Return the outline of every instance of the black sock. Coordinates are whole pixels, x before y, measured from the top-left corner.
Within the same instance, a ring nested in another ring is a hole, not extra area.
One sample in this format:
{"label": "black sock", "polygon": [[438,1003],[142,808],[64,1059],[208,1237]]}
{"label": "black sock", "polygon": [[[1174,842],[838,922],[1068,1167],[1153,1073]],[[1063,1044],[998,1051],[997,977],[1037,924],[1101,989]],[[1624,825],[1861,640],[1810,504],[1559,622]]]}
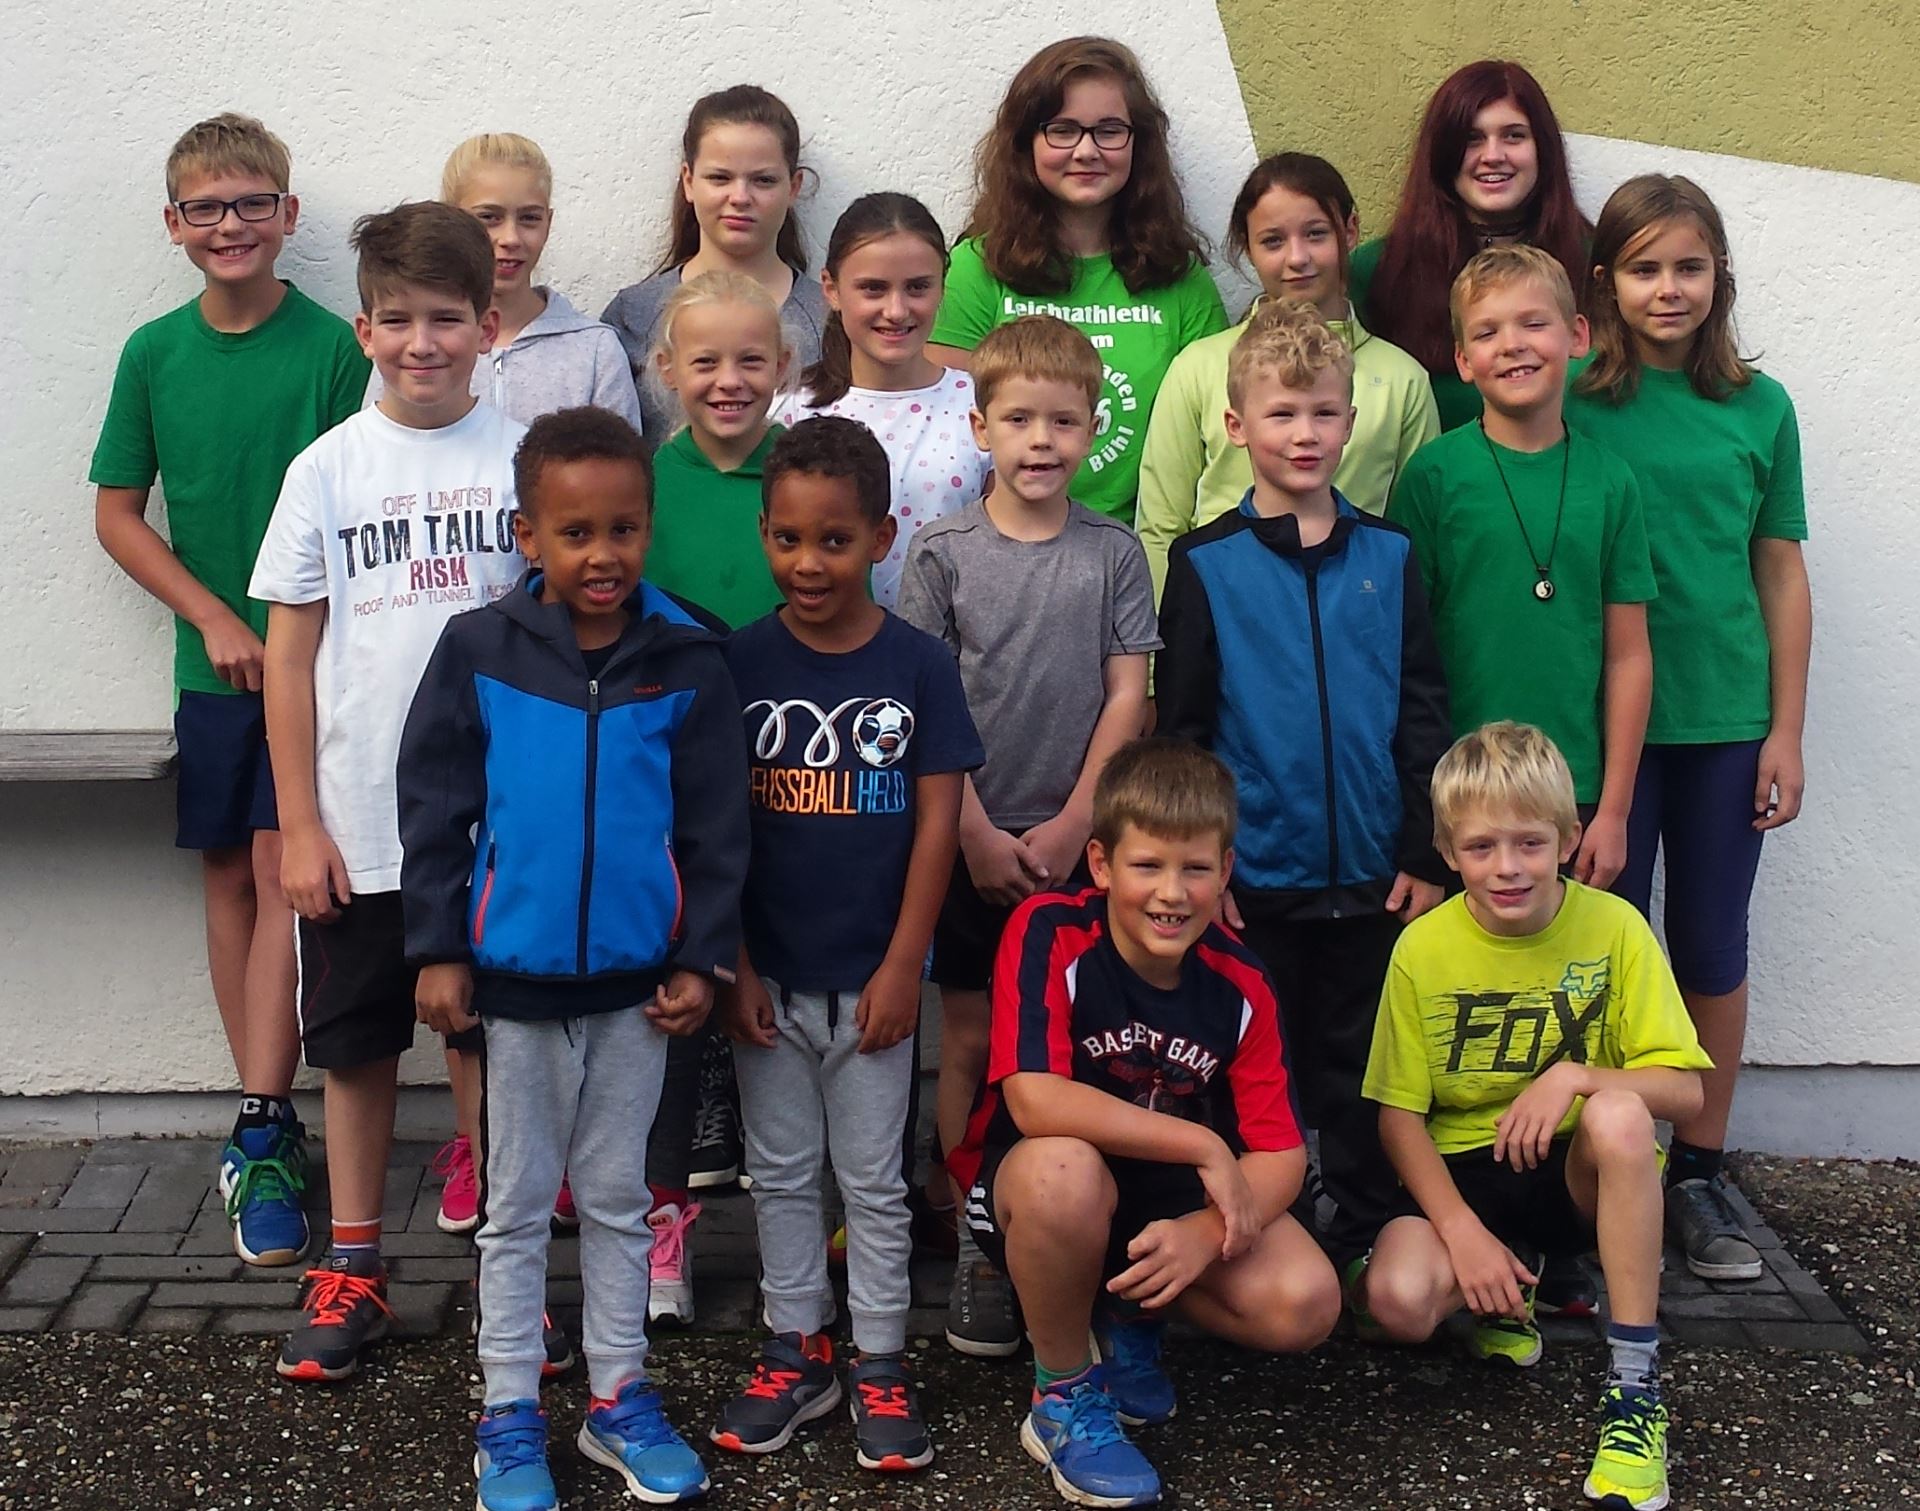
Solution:
{"label": "black sock", "polygon": [[236,1141],[243,1130],[294,1123],[295,1119],[293,1104],[290,1098],[278,1098],[248,1093],[241,1095],[238,1114],[234,1126],[233,1137]]}
{"label": "black sock", "polygon": [[1692,1145],[1675,1138],[1670,1147],[1665,1183],[1669,1188],[1681,1182],[1694,1179],[1713,1180],[1720,1172],[1724,1151]]}

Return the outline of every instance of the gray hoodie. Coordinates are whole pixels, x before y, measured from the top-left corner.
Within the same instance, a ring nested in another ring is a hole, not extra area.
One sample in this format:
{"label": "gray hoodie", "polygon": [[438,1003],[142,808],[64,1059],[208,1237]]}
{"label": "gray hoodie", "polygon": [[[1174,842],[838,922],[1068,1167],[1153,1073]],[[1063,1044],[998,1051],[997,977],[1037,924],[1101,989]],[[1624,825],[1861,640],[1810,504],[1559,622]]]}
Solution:
{"label": "gray hoodie", "polygon": [[[481,355],[475,365],[470,388],[473,395],[526,425],[547,412],[592,403],[617,413],[639,428],[642,414],[624,349],[615,330],[582,314],[559,292],[545,287],[546,309],[518,333],[511,344]],[[377,367],[369,380],[367,403],[372,404],[384,389]]]}

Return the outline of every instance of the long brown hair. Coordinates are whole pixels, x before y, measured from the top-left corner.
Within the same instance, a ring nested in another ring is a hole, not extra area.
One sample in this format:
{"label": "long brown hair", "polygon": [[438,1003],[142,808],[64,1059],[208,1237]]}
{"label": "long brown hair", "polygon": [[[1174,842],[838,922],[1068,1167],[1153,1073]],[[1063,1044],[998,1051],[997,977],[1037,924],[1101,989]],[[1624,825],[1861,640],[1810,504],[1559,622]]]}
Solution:
{"label": "long brown hair", "polygon": [[1591,327],[1594,359],[1575,384],[1579,392],[1602,394],[1617,405],[1631,399],[1639,386],[1642,362],[1618,306],[1613,273],[1656,233],[1676,223],[1694,224],[1706,243],[1714,268],[1713,308],[1696,331],[1684,368],[1696,393],[1718,402],[1751,382],[1753,369],[1738,353],[1733,314],[1736,289],[1723,220],[1707,193],[1686,177],[1647,174],[1628,179],[1609,196],[1594,232],[1591,276],[1583,281],[1582,302]]}
{"label": "long brown hair", "polygon": [[[800,129],[792,112],[777,96],[759,86],[740,84],[699,98],[690,110],[682,140],[682,162],[690,169],[696,160],[702,140],[709,130],[720,125],[747,125],[763,127],[775,136],[790,176],[808,172],[801,161]],[[682,191],[677,170],[669,207],[669,236],[666,251],[654,270],[655,274],[681,267],[695,256],[700,247],[700,230],[690,202]],[[790,209],[776,237],[776,254],[799,275],[806,272],[807,260],[798,220]]]}
{"label": "long brown hair", "polygon": [[[827,274],[838,281],[845,258],[869,243],[898,233],[917,236],[929,246],[940,260],[943,276],[949,263],[945,237],[935,217],[918,199],[902,193],[878,192],[865,195],[852,202],[836,221],[826,249],[824,266]],[[802,373],[801,386],[810,407],[822,408],[837,402],[850,389],[852,372],[851,347],[839,309],[830,309],[821,337],[821,356]]]}
{"label": "long brown hair", "polygon": [[1441,84],[1428,103],[1413,149],[1400,199],[1369,293],[1365,321],[1371,329],[1416,357],[1431,372],[1452,371],[1453,343],[1449,327],[1448,292],[1455,277],[1478,248],[1466,211],[1454,190],[1475,116],[1488,105],[1510,98],[1529,119],[1539,164],[1536,186],[1525,207],[1520,239],[1555,256],[1575,279],[1586,262],[1585,243],[1591,230],[1573,195],[1560,126],[1542,88],[1522,64],[1487,59],[1462,67]]}
{"label": "long brown hair", "polygon": [[1033,142],[1042,125],[1058,113],[1070,80],[1089,75],[1113,78],[1124,93],[1133,129],[1133,156],[1129,179],[1112,201],[1109,235],[1112,264],[1131,292],[1168,286],[1185,276],[1193,263],[1204,262],[1204,242],[1191,223],[1168,148],[1168,119],[1133,52],[1120,42],[1085,35],[1059,41],[1040,50],[1018,71],[975,155],[975,202],[964,235],[978,237],[987,271],[1023,294],[1065,293],[1074,279],[1073,259],[1060,243],[1060,204],[1041,184],[1034,166]]}
{"label": "long brown hair", "polygon": [[1274,188],[1283,188],[1312,200],[1335,225],[1341,289],[1344,293],[1348,285],[1350,257],[1346,232],[1356,211],[1352,192],[1340,172],[1322,156],[1298,152],[1285,152],[1269,156],[1257,164],[1241,187],[1231,209],[1226,245],[1231,257],[1245,260],[1249,252],[1248,230],[1250,217],[1257,204]]}

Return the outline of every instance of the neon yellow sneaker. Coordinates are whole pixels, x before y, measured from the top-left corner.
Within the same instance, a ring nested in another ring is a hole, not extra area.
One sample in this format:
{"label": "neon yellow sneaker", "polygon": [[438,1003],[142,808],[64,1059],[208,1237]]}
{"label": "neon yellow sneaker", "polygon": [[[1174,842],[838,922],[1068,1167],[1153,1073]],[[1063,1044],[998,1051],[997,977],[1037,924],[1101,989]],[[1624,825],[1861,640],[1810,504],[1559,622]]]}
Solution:
{"label": "neon yellow sneaker", "polygon": [[1375,1344],[1389,1341],[1384,1331],[1367,1310],[1362,1289],[1367,1266],[1371,1257],[1371,1252],[1348,1261],[1341,1274],[1342,1297],[1356,1338],[1363,1343]]}
{"label": "neon yellow sneaker", "polygon": [[1668,1411],[1656,1393],[1639,1387],[1611,1385],[1601,1399],[1604,1418],[1593,1466],[1583,1486],[1585,1496],[1617,1511],[1657,1511],[1668,1506],[1667,1449]]}
{"label": "neon yellow sneaker", "polygon": [[1523,1284],[1520,1289],[1525,1303],[1525,1317],[1523,1322],[1505,1316],[1475,1317],[1467,1342],[1468,1349],[1477,1359],[1501,1363],[1520,1368],[1532,1367],[1544,1354],[1544,1344],[1535,1322],[1535,1287]]}

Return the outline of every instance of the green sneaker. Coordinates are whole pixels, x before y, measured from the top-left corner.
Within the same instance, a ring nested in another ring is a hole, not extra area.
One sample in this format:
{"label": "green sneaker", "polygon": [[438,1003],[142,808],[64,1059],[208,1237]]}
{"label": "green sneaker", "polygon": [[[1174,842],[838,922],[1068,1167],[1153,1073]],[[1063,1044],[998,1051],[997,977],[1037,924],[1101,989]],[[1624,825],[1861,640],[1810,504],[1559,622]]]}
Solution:
{"label": "green sneaker", "polygon": [[1376,1344],[1389,1341],[1385,1332],[1366,1309],[1362,1292],[1362,1284],[1371,1255],[1371,1251],[1348,1262],[1341,1272],[1342,1297],[1356,1338],[1363,1343]]}
{"label": "green sneaker", "polygon": [[1496,1361],[1520,1368],[1532,1367],[1544,1354],[1543,1342],[1535,1322],[1535,1287],[1523,1284],[1520,1288],[1525,1304],[1525,1317],[1522,1322],[1503,1316],[1475,1317],[1468,1339],[1468,1350],[1481,1361]]}
{"label": "green sneaker", "polygon": [[1592,1468],[1583,1486],[1586,1497],[1622,1511],[1657,1511],[1669,1505],[1666,1440],[1668,1427],[1668,1411],[1655,1392],[1632,1386],[1610,1385],[1601,1399],[1604,1419]]}

